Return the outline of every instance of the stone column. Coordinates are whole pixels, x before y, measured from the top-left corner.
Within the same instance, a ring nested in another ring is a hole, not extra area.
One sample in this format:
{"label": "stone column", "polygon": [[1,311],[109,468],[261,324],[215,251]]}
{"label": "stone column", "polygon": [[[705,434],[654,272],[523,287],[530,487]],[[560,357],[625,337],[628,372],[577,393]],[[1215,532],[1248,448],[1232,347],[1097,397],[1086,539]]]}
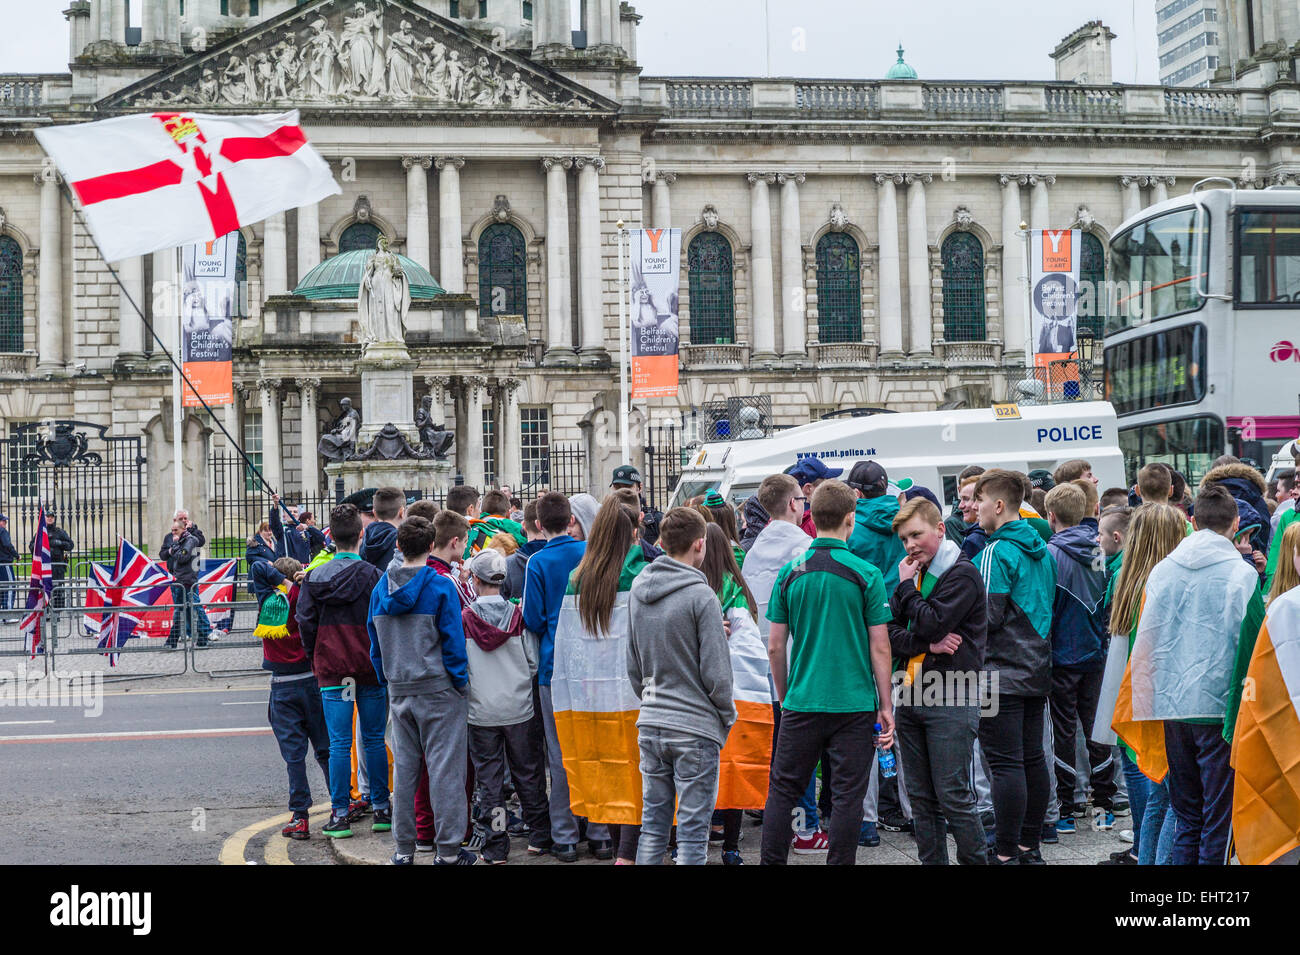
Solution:
{"label": "stone column", "polygon": [[261,379],[257,382],[262,410],[262,453],[263,461],[262,472],[268,483],[278,492],[283,494],[282,482],[283,476],[283,457],[281,448],[280,411],[279,389],[282,381],[277,378]]}
{"label": "stone column", "polygon": [[1048,186],[1053,185],[1056,179],[1055,175],[1041,175],[1037,174],[1028,177],[1032,188],[1031,209],[1031,228],[1035,230],[1044,230],[1052,228],[1050,213]]}
{"label": "stone column", "polygon": [[251,395],[250,389],[243,382],[233,381],[232,386],[233,401],[224,408],[225,427],[230,436],[223,435],[227,448],[231,453],[235,453],[234,447],[229,444],[232,440],[242,446],[243,440],[243,407]]}
{"label": "stone column", "polygon": [[110,23],[110,35],[108,39],[115,44],[120,46],[125,44],[125,35],[127,24],[126,0],[104,0],[111,4]]}
{"label": "stone column", "polygon": [[[547,177],[546,201],[547,351],[543,359],[544,365],[573,366],[578,364],[572,341],[571,318],[572,314],[569,263],[569,230],[566,170],[572,166],[572,159],[559,157],[547,157],[541,161]],[[559,11],[553,10],[547,16],[557,15]]]}
{"label": "stone column", "polygon": [[1024,302],[1024,292],[1021,283],[1025,270],[1023,248],[1024,238],[1018,234],[1022,214],[1021,210],[1020,187],[1028,177],[1004,173],[998,177],[1002,188],[1002,219],[1001,223],[1002,255],[1002,304],[1004,353],[1017,352],[1023,354],[1026,344],[1027,329]]}
{"label": "stone column", "polygon": [[578,170],[577,196],[578,212],[577,224],[579,249],[578,264],[579,309],[581,335],[580,364],[602,366],[610,361],[604,339],[601,257],[602,252],[598,173],[606,164],[602,157],[576,157],[573,162]]}
{"label": "stone column", "polygon": [[774,289],[771,244],[771,221],[768,186],[776,180],[773,173],[748,173],[747,178],[751,187],[751,267],[752,275],[751,328],[752,359],[757,360],[775,358],[775,334]]}
{"label": "stone column", "polygon": [[[151,316],[154,328],[167,354],[176,356],[178,331],[176,254],[174,249],[166,249],[152,253],[153,288],[150,293],[154,305]],[[155,358],[164,358],[157,353],[157,343],[155,343]]]}
{"label": "stone column", "polygon": [[1176,176],[1169,176],[1160,175],[1149,177],[1149,183],[1153,189],[1152,196],[1152,204],[1157,204],[1168,200],[1168,189],[1176,184]]}
{"label": "stone column", "polygon": [[907,218],[910,354],[926,355],[931,353],[932,326],[930,269],[925,185],[931,182],[933,177],[931,173],[912,173],[905,176],[908,185],[907,204]]}
{"label": "stone column", "polygon": [[803,263],[798,186],[805,181],[805,173],[784,173],[777,176],[777,181],[782,185],[781,202],[781,262],[783,354],[786,359],[805,358],[805,320],[806,312]]}
{"label": "stone column", "polygon": [[300,283],[311,270],[321,263],[319,205],[314,203],[307,206],[297,207],[297,275]]}
{"label": "stone column", "polygon": [[136,306],[143,309],[145,305],[143,283],[143,257],[136,256],[121,260],[116,266],[122,287],[119,291],[119,358],[138,359],[144,356],[144,324],[130,300],[134,300]]}
{"label": "stone column", "polygon": [[873,177],[878,186],[878,280],[879,284],[878,305],[878,321],[881,355],[902,354],[902,322],[900,262],[896,187],[904,182],[903,174],[877,174]]}
{"label": "stone column", "polygon": [[500,416],[498,420],[498,432],[499,438],[498,475],[499,483],[509,486],[518,493],[522,480],[522,451],[521,418],[517,393],[522,381],[516,378],[503,378],[500,382]]}
{"label": "stone column", "polygon": [[43,372],[62,369],[65,361],[64,327],[63,318],[61,201],[59,191],[60,180],[54,166],[50,164],[34,177],[40,184],[40,247],[38,265],[39,304],[37,346],[39,354],[38,370]]}
{"label": "stone column", "polygon": [[464,391],[465,421],[463,425],[465,432],[465,461],[458,462],[466,484],[473,486],[482,493],[485,479],[484,460],[483,398],[486,390],[487,380],[484,376],[466,376],[461,380]]}
{"label": "stone column", "polygon": [[1119,182],[1122,192],[1122,216],[1125,221],[1136,215],[1141,211],[1142,205],[1140,190],[1141,178],[1136,176],[1121,176]]}
{"label": "stone column", "polygon": [[[401,163],[406,172],[406,256],[425,268],[430,269],[429,223],[427,170],[432,166],[433,158],[426,156],[406,156],[401,158]],[[441,285],[443,279],[438,275]]]}
{"label": "stone column", "polygon": [[166,35],[166,26],[167,12],[162,0],[143,0],[143,5],[141,21],[141,39],[142,45],[152,45],[164,40]]}
{"label": "stone column", "polygon": [[304,496],[316,496],[320,491],[320,461],[317,447],[319,439],[318,430],[318,397],[322,379],[311,377],[295,378],[295,383],[299,391],[301,420],[301,474],[302,492]]}
{"label": "stone column", "polygon": [[280,212],[266,218],[264,225],[263,258],[263,301],[271,296],[288,293],[287,250],[287,236],[285,214]]}
{"label": "stone column", "polygon": [[678,174],[671,172],[657,172],[652,187],[652,219],[651,228],[671,228],[670,186],[675,182]]}
{"label": "stone column", "polygon": [[424,379],[424,386],[429,389],[429,394],[433,399],[433,407],[429,409],[429,413],[433,418],[433,423],[447,427],[447,390],[451,385],[451,379],[438,375],[430,375]]}
{"label": "stone column", "polygon": [[465,291],[460,182],[459,171],[465,164],[464,158],[450,157],[440,157],[435,162],[439,175],[439,236],[440,240],[439,283],[449,293],[460,294]]}

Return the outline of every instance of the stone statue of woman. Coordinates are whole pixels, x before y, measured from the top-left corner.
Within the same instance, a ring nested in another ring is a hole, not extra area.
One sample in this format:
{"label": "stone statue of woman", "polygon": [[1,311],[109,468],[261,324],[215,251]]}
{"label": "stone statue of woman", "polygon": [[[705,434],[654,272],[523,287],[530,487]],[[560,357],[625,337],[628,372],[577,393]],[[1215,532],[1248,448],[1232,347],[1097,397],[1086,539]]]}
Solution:
{"label": "stone statue of woman", "polygon": [[360,283],[358,299],[358,315],[365,344],[378,343],[404,343],[405,317],[410,305],[409,283],[397,255],[389,251],[387,237],[381,236],[377,244],[377,251],[367,260]]}

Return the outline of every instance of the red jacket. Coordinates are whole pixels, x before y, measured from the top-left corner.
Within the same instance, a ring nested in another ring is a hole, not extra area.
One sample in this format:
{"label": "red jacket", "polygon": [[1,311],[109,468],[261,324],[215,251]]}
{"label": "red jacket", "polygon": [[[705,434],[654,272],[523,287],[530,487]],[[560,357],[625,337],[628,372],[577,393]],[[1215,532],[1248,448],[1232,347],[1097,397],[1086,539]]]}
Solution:
{"label": "red jacket", "polygon": [[817,537],[817,531],[812,518],[811,509],[806,509],[800,525],[802,530],[811,537]]}
{"label": "red jacket", "polygon": [[263,638],[264,659],[262,667],[277,675],[286,675],[309,672],[311,667],[303,648],[296,613],[300,587],[294,583],[288,591],[289,614],[287,625],[289,636],[282,638]]}
{"label": "red jacket", "polygon": [[378,685],[378,680],[370,656],[370,641],[367,624],[371,591],[383,574],[377,567],[359,558],[335,554],[334,558],[309,572],[301,589],[296,613],[302,644],[321,688],[338,687],[350,676],[359,685]]}

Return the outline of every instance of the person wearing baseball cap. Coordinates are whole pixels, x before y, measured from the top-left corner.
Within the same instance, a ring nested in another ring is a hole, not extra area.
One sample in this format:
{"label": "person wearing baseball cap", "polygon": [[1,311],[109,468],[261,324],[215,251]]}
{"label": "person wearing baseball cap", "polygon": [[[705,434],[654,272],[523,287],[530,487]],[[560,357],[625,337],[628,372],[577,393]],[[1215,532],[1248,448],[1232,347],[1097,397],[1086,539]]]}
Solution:
{"label": "person wearing baseball cap", "polygon": [[801,457],[786,473],[793,477],[800,486],[803,498],[804,511],[800,527],[811,537],[816,537],[816,529],[812,520],[810,504],[814,490],[825,480],[839,477],[843,472],[843,468],[830,468],[817,457]]}
{"label": "person wearing baseball cap", "polygon": [[13,590],[12,585],[16,579],[13,567],[14,562],[19,558],[19,553],[13,545],[8,528],[8,519],[6,515],[0,513],[0,610],[10,610],[13,605]]}
{"label": "person wearing baseball cap", "polygon": [[887,593],[892,593],[898,583],[898,565],[905,555],[904,547],[892,528],[892,522],[900,506],[897,496],[888,493],[889,478],[885,468],[873,460],[858,461],[851,470],[845,482],[857,495],[855,526],[848,545],[851,552],[875,566],[881,573]]}

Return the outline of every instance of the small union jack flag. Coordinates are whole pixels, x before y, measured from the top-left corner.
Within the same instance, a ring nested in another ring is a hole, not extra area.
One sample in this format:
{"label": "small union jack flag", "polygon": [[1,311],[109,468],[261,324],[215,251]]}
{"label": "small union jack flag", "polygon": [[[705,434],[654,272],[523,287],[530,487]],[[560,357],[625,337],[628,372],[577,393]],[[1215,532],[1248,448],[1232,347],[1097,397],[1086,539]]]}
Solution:
{"label": "small union jack flag", "polygon": [[33,656],[44,651],[41,632],[41,619],[45,608],[49,605],[52,592],[52,574],[49,535],[43,504],[38,512],[38,528],[34,537],[33,554],[29,590],[26,607],[27,612],[20,625],[20,631],[28,636],[29,648]]}

